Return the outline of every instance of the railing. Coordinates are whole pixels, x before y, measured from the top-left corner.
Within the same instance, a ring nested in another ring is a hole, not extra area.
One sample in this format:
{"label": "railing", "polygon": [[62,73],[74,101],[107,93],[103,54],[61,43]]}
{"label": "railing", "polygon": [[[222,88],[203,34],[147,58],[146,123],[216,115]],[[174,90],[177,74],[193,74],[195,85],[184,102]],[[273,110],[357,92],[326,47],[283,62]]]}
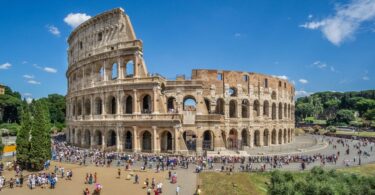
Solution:
{"label": "railing", "polygon": [[196,115],[196,121],[223,121],[224,119],[224,115],[216,114],[210,114],[208,115]]}
{"label": "railing", "polygon": [[[166,114],[118,114],[120,115],[115,114],[97,115],[89,115],[84,117],[85,120],[170,120],[182,120],[182,116],[181,114],[173,113],[168,113]],[[75,119],[76,118],[72,118],[70,119],[74,121],[77,120],[81,120],[84,118],[80,116]]]}

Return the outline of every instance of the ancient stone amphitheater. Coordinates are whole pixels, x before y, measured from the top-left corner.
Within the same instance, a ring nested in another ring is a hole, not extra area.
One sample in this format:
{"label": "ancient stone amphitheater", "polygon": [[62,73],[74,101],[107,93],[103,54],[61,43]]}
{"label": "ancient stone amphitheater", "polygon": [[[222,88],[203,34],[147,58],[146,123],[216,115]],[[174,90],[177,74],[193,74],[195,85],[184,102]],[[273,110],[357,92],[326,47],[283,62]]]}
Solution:
{"label": "ancient stone amphitheater", "polygon": [[69,37],[68,61],[69,65],[66,75],[68,80],[67,109],[67,129],[66,133],[68,142],[81,147],[98,148],[109,151],[169,153],[181,153],[209,151],[250,150],[255,147],[266,147],[291,143],[294,138],[294,86],[286,80],[271,76],[250,72],[199,69],[193,70],[190,79],[178,75],[175,80],[169,80],[158,74],[149,74],[143,56],[142,40],[137,39],[129,18],[120,7],[103,13],[84,22],[73,31]]}

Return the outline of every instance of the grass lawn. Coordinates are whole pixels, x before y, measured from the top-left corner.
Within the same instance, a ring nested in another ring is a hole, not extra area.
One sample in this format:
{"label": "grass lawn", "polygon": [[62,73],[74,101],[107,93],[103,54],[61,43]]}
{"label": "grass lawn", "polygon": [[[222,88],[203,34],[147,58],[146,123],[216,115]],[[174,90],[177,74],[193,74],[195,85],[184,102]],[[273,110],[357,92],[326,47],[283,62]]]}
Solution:
{"label": "grass lawn", "polygon": [[354,167],[345,168],[337,169],[337,171],[341,172],[350,173],[354,173],[359,174],[365,176],[375,176],[375,163],[371,163],[373,164],[368,164],[360,166]]}
{"label": "grass lawn", "polygon": [[266,182],[268,182],[270,177],[270,173],[237,173],[230,175],[225,174],[227,173],[215,172],[204,172],[199,174],[199,180],[201,184],[201,188],[204,194],[221,195],[226,195],[230,194],[237,195],[252,195],[252,194],[256,195],[267,194],[267,189]]}
{"label": "grass lawn", "polygon": [[351,135],[359,136],[368,137],[375,137],[375,132],[361,132],[357,133],[359,132],[345,131],[336,131],[336,134]]}

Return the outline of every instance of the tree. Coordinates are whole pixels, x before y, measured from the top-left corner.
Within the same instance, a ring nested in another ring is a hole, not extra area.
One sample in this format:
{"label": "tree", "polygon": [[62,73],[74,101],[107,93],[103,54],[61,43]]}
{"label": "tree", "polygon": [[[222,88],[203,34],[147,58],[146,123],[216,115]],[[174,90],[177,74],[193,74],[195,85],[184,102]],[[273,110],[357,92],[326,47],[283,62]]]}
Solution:
{"label": "tree", "polygon": [[372,109],[375,108],[375,100],[371,99],[363,99],[359,100],[356,104],[356,107],[359,112],[360,116],[362,116],[368,109]]}
{"label": "tree", "polygon": [[[2,142],[2,135],[0,135],[0,156],[4,155],[3,154],[4,148],[4,144]],[[1,134],[1,133],[0,132],[0,134]]]}
{"label": "tree", "polygon": [[312,116],[314,112],[314,108],[312,104],[310,103],[300,103],[302,104],[297,104],[296,111],[297,115],[301,117],[302,120],[309,116]]}
{"label": "tree", "polygon": [[335,114],[339,108],[340,102],[340,100],[335,98],[333,99],[331,99],[324,103],[325,110],[326,114],[326,119],[331,119],[335,118]]}
{"label": "tree", "polygon": [[368,109],[364,115],[365,119],[370,120],[375,120],[375,109],[369,109],[369,111]]}
{"label": "tree", "polygon": [[28,160],[29,162],[30,142],[30,131],[32,127],[32,123],[31,116],[29,108],[30,107],[26,104],[23,109],[21,119],[21,129],[18,131],[16,141],[17,148],[16,151],[16,155],[18,163],[20,164],[22,168],[27,168]]}
{"label": "tree", "polygon": [[44,162],[51,157],[51,147],[50,132],[48,128],[49,119],[47,113],[46,115],[47,110],[45,105],[43,105],[41,101],[35,101],[35,111],[33,123],[31,132],[30,149],[30,162],[32,166],[32,169],[37,170],[42,170]]}
{"label": "tree", "polygon": [[354,114],[355,113],[351,110],[346,109],[342,109],[337,112],[335,121],[338,123],[344,123],[348,124],[355,119]]}

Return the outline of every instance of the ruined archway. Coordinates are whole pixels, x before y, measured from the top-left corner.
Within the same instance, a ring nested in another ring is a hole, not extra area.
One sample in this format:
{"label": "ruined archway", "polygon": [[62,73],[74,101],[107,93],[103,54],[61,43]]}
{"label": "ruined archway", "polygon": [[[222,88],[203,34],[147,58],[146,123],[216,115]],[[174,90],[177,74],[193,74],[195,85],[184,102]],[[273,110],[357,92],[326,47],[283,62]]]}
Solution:
{"label": "ruined archway", "polygon": [[260,131],[259,130],[255,130],[254,133],[254,146],[260,146]]}
{"label": "ruined archway", "polygon": [[117,146],[116,145],[117,141],[116,136],[117,138],[116,132],[113,130],[109,130],[107,133],[107,141],[106,139],[107,143],[107,147]]}
{"label": "ruined archway", "polygon": [[144,131],[141,137],[142,144],[141,142],[142,149],[142,152],[152,152],[152,134],[148,131]]}
{"label": "ruined archway", "polygon": [[216,114],[219,114],[224,115],[224,106],[225,104],[223,99],[222,98],[218,98],[216,102],[216,109],[215,107]]}
{"label": "ruined archway", "polygon": [[232,118],[236,118],[237,116],[237,104],[236,100],[231,100],[229,104],[229,117]]}
{"label": "ruined archway", "polygon": [[161,152],[172,152],[173,148],[173,141],[172,134],[168,131],[164,131],[161,135],[160,142],[160,146]]}
{"label": "ruined archway", "polygon": [[188,150],[191,151],[195,151],[196,149],[196,140],[197,138],[195,133],[193,132],[195,131],[187,130],[183,133],[183,138],[187,147]]}
{"label": "ruined archway", "polygon": [[269,130],[267,129],[265,129],[263,133],[263,145],[265,146],[269,146]]}
{"label": "ruined archway", "polygon": [[202,149],[205,150],[212,150],[214,149],[213,136],[214,136],[212,131],[208,130],[206,130],[205,132],[204,130],[203,137]]}
{"label": "ruined archway", "polygon": [[126,131],[124,135],[124,150],[127,151],[132,151],[133,147],[133,135],[131,131]]}
{"label": "ruined archway", "polygon": [[227,144],[228,144],[227,147],[228,149],[232,149],[234,150],[239,149],[238,137],[238,133],[236,129],[231,129],[229,133]]}

